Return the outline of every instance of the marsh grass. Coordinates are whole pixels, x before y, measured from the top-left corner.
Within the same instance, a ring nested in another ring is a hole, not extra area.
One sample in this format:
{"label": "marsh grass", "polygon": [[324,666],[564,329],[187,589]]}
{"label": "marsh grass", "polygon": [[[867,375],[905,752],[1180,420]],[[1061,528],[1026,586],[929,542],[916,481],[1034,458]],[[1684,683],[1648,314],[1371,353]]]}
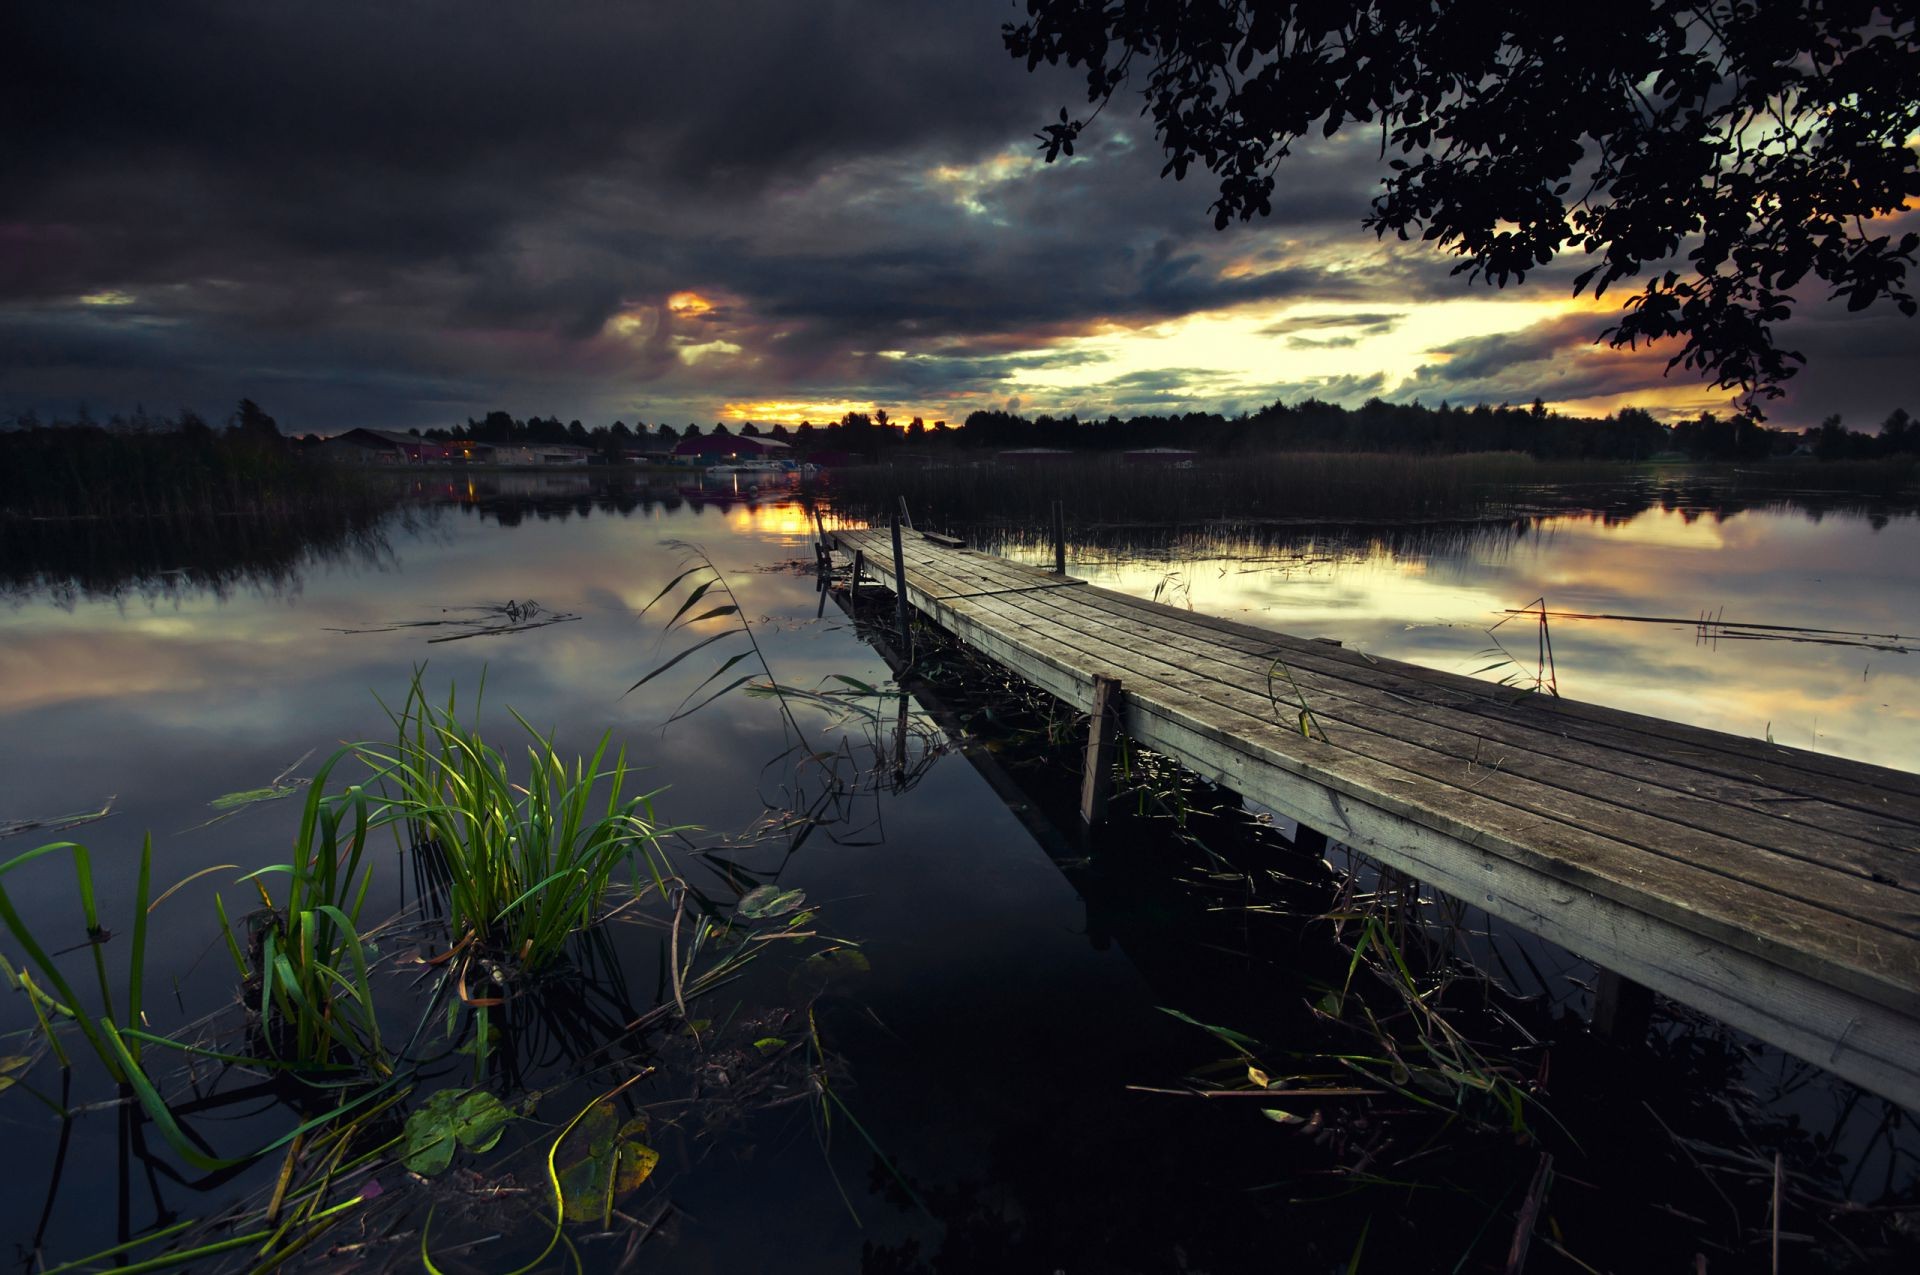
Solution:
{"label": "marsh grass", "polygon": [[[303,807],[290,862],[260,869],[240,879],[256,888],[263,906],[250,919],[244,949],[229,920],[222,897],[215,895],[224,943],[248,989],[260,1039],[271,1056],[305,1067],[364,1066],[381,1073],[388,1070],[371,983],[369,948],[359,930],[374,871],[365,861],[367,836],[374,827],[395,817],[391,806],[376,807],[365,786],[354,784],[337,794],[327,794],[327,784],[337,766],[355,753],[350,747],[334,753],[315,774]],[[266,882],[278,879],[284,884],[278,901]]]}
{"label": "marsh grass", "polygon": [[399,710],[388,710],[397,735],[392,747],[361,746],[360,755],[375,767],[404,828],[438,861],[434,872],[444,886],[451,944],[441,960],[455,962],[461,999],[470,1004],[499,1002],[499,995],[475,989],[482,972],[490,982],[504,977],[503,969],[534,973],[557,958],[569,936],[598,920],[617,871],[628,868],[636,894],[648,885],[664,893],[671,870],[660,853],[650,794],[624,795],[631,774],[623,747],[609,760],[611,733],[603,734],[591,756],[567,761],[552,740],[509,709],[526,736],[524,775],[517,781],[507,757],[460,717],[456,690],[450,689],[444,707],[431,704],[417,674]]}

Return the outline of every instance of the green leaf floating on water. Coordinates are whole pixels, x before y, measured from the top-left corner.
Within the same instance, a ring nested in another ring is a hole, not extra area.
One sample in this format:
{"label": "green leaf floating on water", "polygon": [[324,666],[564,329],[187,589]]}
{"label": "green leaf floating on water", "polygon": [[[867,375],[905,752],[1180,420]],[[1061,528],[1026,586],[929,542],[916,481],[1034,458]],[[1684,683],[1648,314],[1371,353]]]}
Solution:
{"label": "green leaf floating on water", "polygon": [[429,1177],[445,1169],[450,1164],[456,1145],[472,1152],[485,1152],[497,1145],[512,1114],[493,1094],[482,1091],[464,1092],[443,1089],[430,1097],[425,1106],[410,1114],[405,1127],[407,1146],[404,1163],[408,1169]]}
{"label": "green leaf floating on water", "polygon": [[612,1101],[598,1103],[567,1138],[558,1158],[564,1219],[573,1223],[606,1219],[618,1199],[636,1189],[650,1177],[658,1163],[659,1154],[640,1140],[649,1128],[645,1116],[635,1116],[621,1123]]}
{"label": "green leaf floating on water", "polygon": [[783,891],[773,885],[762,885],[749,892],[740,899],[737,910],[744,917],[755,919],[778,917],[795,910],[805,901],[805,891],[796,889]]}

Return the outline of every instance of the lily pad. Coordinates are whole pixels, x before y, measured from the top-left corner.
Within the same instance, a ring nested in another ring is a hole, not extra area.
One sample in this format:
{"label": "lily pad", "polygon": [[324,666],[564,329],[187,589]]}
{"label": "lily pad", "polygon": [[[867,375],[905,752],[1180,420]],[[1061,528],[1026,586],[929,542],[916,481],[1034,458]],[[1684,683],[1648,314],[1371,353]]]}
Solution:
{"label": "lily pad", "polygon": [[597,1103],[567,1138],[559,1158],[564,1162],[558,1172],[565,1220],[580,1222],[603,1220],[621,1197],[632,1192],[650,1177],[658,1163],[660,1154],[640,1140],[649,1129],[645,1116],[635,1116],[621,1123],[612,1101]]}
{"label": "lily pad", "polygon": [[773,885],[762,885],[749,892],[740,899],[737,910],[740,915],[753,919],[774,918],[793,911],[803,904],[806,896],[804,890],[783,890]]}
{"label": "lily pad", "polygon": [[407,1143],[405,1167],[428,1177],[443,1170],[450,1164],[456,1145],[471,1152],[488,1152],[498,1143],[513,1113],[492,1094],[484,1091],[461,1092],[446,1089],[432,1094],[425,1106],[409,1115],[405,1128]]}

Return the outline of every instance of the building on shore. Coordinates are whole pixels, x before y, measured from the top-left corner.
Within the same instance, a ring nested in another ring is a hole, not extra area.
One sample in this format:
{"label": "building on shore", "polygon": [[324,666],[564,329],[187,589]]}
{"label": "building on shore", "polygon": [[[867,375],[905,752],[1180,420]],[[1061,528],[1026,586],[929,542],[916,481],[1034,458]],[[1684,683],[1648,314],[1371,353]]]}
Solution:
{"label": "building on shore", "polygon": [[710,464],[737,461],[785,462],[794,458],[787,442],[765,436],[728,435],[703,435],[681,440],[673,449],[674,460],[684,463]]}
{"label": "building on shore", "polygon": [[489,448],[488,462],[501,465],[546,467],[589,464],[595,454],[592,448],[569,444],[547,443],[528,443],[526,444],[496,445]]}
{"label": "building on shore", "polygon": [[440,464],[483,458],[464,454],[473,445],[459,446],[404,433],[366,428],[356,428],[323,440],[319,445],[320,454],[328,459],[342,463],[376,465]]}

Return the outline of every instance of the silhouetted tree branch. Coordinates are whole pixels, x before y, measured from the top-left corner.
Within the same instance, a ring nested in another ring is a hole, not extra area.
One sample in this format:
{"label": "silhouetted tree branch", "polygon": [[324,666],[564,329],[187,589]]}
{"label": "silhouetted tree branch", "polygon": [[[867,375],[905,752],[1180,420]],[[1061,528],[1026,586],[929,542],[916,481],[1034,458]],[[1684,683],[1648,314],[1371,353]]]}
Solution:
{"label": "silhouetted tree branch", "polygon": [[[1671,361],[1754,399],[1777,396],[1803,357],[1775,345],[1773,326],[1790,315],[1797,283],[1815,277],[1856,311],[1884,298],[1911,317],[1916,302],[1905,286],[1920,238],[1875,224],[1920,197],[1920,171],[1912,141],[1920,127],[1920,43],[1915,0],[1716,0],[1612,0],[1600,5],[1478,0],[1382,0],[1355,4],[1201,0],[1027,0],[1028,22],[1004,27],[1006,48],[1032,68],[1043,62],[1084,67],[1094,115],[1136,74],[1172,176],[1199,164],[1219,178],[1215,226],[1270,213],[1276,169],[1301,139],[1360,125],[1376,132],[1388,173],[1365,224],[1379,234],[1428,240],[1462,258],[1455,271],[1502,286],[1576,248],[1597,259],[1574,283],[1575,294],[1645,277],[1605,334],[1616,347],[1678,337],[1684,344]],[[1048,161],[1071,153],[1087,122],[1062,113],[1037,135]]]}

